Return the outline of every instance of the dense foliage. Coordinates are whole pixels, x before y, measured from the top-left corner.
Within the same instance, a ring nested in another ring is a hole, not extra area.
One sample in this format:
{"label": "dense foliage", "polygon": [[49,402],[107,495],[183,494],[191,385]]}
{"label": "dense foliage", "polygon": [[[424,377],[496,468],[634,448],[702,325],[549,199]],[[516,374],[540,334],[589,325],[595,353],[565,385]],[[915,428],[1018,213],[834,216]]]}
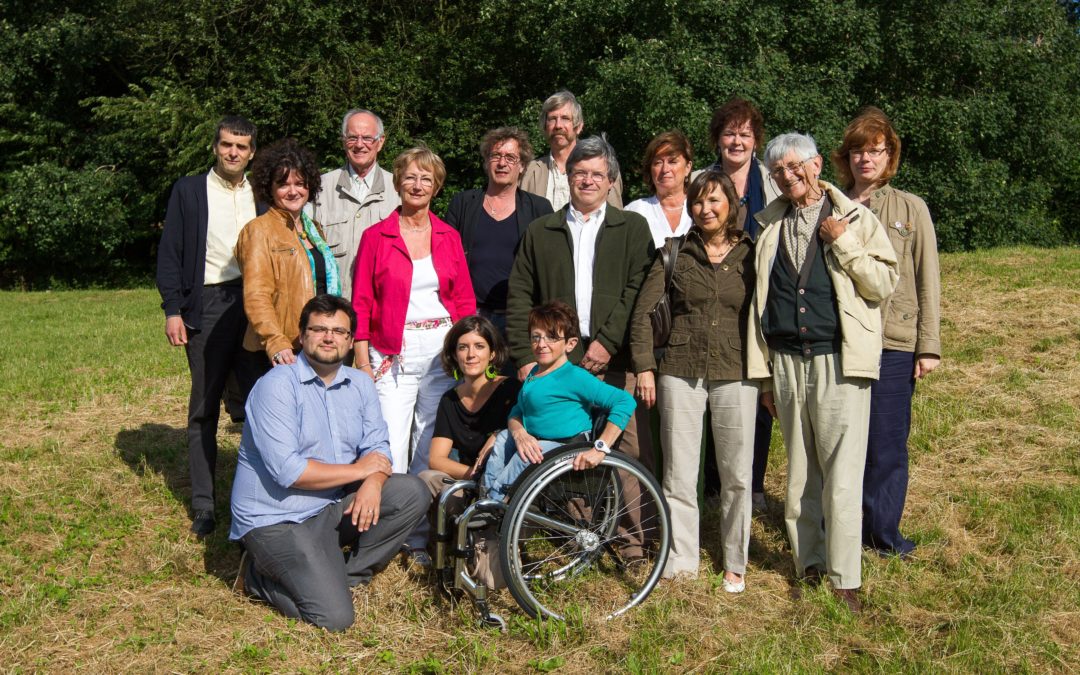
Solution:
{"label": "dense foliage", "polygon": [[958,0],[944,4],[911,0],[724,0],[507,0],[323,3],[312,0],[84,0],[1,0],[0,35],[0,283],[33,287],[106,283],[149,269],[170,185],[180,175],[206,169],[214,123],[224,113],[244,114],[259,125],[261,143],[290,134],[317,151],[326,169],[342,161],[337,139],[341,113],[357,104],[381,112],[388,126],[387,158],[419,139],[444,156],[450,173],[439,207],[457,190],[483,182],[475,144],[486,128],[512,122],[533,131],[542,98],[563,86],[577,93],[585,106],[587,132],[606,131],[620,153],[629,199],[641,193],[638,162],[651,135],[676,126],[691,134],[703,165],[712,159],[705,132],[713,108],[736,93],[759,103],[770,134],[796,129],[814,134],[823,150],[834,148],[847,121],[865,104],[877,104],[892,116],[905,144],[897,185],[924,196],[937,222],[941,245],[952,250],[1019,242],[1050,244],[1080,241],[1080,38],[1076,3],[1050,0]]}

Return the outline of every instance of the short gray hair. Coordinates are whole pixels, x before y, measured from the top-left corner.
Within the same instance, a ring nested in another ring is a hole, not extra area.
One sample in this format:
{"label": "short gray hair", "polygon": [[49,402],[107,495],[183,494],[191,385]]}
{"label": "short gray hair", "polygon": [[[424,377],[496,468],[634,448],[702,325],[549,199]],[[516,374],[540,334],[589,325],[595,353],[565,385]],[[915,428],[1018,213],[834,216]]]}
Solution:
{"label": "short gray hair", "polygon": [[341,136],[344,140],[347,134],[347,128],[349,120],[354,116],[360,114],[368,114],[375,118],[377,127],[377,133],[381,138],[384,134],[384,124],[381,118],[376,114],[370,110],[359,108],[348,110],[342,119],[341,132]]}
{"label": "short gray hair", "polygon": [[807,134],[786,133],[777,136],[770,140],[765,149],[764,158],[766,169],[771,169],[776,162],[782,161],[787,154],[794,151],[798,155],[800,160],[807,160],[820,155],[813,137]]}
{"label": "short gray hair", "polygon": [[540,131],[544,131],[547,115],[551,112],[571,103],[572,113],[572,121],[575,127],[580,126],[583,122],[583,114],[581,105],[570,91],[566,90],[560,90],[546,99],[542,105],[539,120]]}
{"label": "short gray hair", "polygon": [[607,141],[605,135],[601,134],[579,139],[570,154],[566,162],[566,171],[567,175],[571,174],[578,162],[598,157],[602,157],[606,160],[608,177],[613,184],[618,178],[620,170],[616,154],[613,148]]}

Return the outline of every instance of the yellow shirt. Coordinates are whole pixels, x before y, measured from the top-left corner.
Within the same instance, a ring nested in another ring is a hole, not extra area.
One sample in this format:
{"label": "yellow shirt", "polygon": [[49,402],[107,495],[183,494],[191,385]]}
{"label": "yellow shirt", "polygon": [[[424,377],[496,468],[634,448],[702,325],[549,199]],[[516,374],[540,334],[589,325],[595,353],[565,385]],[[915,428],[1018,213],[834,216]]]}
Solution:
{"label": "yellow shirt", "polygon": [[237,279],[242,275],[234,253],[234,249],[240,232],[244,225],[256,217],[255,203],[251,186],[246,178],[236,187],[211,169],[207,175],[208,219],[204,284],[217,284]]}

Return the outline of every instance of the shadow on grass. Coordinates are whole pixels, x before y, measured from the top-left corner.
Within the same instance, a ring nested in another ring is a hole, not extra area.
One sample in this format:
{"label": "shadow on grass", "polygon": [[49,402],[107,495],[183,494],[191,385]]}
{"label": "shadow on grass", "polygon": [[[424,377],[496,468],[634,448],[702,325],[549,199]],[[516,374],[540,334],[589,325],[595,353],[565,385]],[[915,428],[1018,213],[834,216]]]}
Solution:
{"label": "shadow on grass", "polygon": [[[136,429],[122,429],[117,433],[114,446],[121,458],[137,476],[159,475],[175,502],[188,506],[191,494],[187,449],[187,430],[157,423],[145,423]],[[204,539],[204,570],[231,585],[239,562],[238,547],[227,539],[230,520],[229,498],[236,461],[236,448],[219,442],[219,447],[215,485],[216,498],[215,515],[217,527],[211,535]],[[185,528],[178,536],[191,536]]]}

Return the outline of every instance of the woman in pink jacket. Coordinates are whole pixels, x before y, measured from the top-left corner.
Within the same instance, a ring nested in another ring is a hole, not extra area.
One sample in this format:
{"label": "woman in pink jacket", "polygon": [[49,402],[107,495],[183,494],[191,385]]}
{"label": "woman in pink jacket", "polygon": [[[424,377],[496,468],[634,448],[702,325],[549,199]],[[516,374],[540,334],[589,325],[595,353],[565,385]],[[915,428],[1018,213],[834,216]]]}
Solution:
{"label": "woman in pink jacket", "polygon": [[354,365],[375,379],[383,415],[388,426],[394,472],[417,474],[428,468],[428,452],[439,399],[455,382],[442,371],[440,360],[444,337],[454,322],[477,311],[472,285],[458,232],[428,210],[445,179],[446,171],[442,159],[423,145],[403,152],[393,162],[393,184],[402,201],[398,210],[363,233],[355,266],[352,303],[359,319],[354,350]]}

